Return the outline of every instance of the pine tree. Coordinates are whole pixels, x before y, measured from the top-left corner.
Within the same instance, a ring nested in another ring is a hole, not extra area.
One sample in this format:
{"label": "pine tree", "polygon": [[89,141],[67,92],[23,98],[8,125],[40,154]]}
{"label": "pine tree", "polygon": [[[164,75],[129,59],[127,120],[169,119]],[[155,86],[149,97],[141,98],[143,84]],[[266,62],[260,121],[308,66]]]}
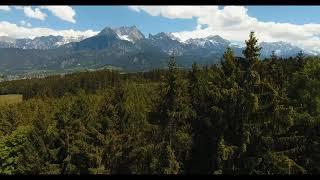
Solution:
{"label": "pine tree", "polygon": [[174,143],[174,136],[177,132],[177,128],[183,128],[189,125],[190,112],[191,110],[189,102],[189,98],[187,92],[187,82],[181,76],[181,74],[177,67],[174,57],[171,57],[168,63],[169,69],[164,82],[162,85],[162,100],[160,104],[160,113],[162,114],[162,118],[160,119],[160,123],[163,128],[165,128],[168,134],[167,139],[170,143]]}
{"label": "pine tree", "polygon": [[205,90],[205,83],[201,73],[201,71],[197,63],[193,63],[192,65],[192,69],[189,73],[189,92],[191,99],[192,107],[197,115],[195,116],[201,116],[201,114],[203,114],[204,107],[205,105],[206,93],[204,92]]}
{"label": "pine tree", "polygon": [[175,155],[174,151],[170,145],[167,145],[165,148],[164,156],[163,159],[164,163],[162,168],[162,172],[160,173],[167,174],[178,174],[180,171],[180,167],[179,163],[176,158]]}
{"label": "pine tree", "polygon": [[[173,147],[177,158],[179,162],[184,163],[188,161],[191,147],[192,140],[191,118],[192,120],[193,112],[191,107],[190,98],[188,92],[188,84],[187,80],[183,78],[181,73],[176,64],[174,57],[172,57],[168,63],[169,69],[164,82],[161,87],[162,88],[160,97],[161,97],[158,109],[160,119],[160,126],[162,127],[163,135],[163,140]],[[181,168],[184,169],[184,167]]]}
{"label": "pine tree", "polygon": [[296,57],[297,65],[299,69],[303,68],[304,64],[305,66],[306,61],[305,60],[305,56],[303,52],[304,51],[299,51],[299,52]]}
{"label": "pine tree", "polygon": [[243,53],[247,62],[246,64],[248,69],[252,69],[256,64],[259,59],[261,47],[259,47],[257,43],[258,41],[259,40],[255,37],[255,33],[252,31],[249,36],[249,40],[247,40],[245,41],[246,45],[246,47],[243,51]]}
{"label": "pine tree", "polygon": [[271,61],[276,61],[278,58],[276,54],[275,55],[275,51],[272,51],[272,53],[270,57],[271,57]]}
{"label": "pine tree", "polygon": [[225,75],[228,77],[232,78],[233,79],[237,70],[234,54],[231,48],[229,47],[228,46],[223,56],[223,60],[221,64],[222,66],[222,70],[223,70]]}

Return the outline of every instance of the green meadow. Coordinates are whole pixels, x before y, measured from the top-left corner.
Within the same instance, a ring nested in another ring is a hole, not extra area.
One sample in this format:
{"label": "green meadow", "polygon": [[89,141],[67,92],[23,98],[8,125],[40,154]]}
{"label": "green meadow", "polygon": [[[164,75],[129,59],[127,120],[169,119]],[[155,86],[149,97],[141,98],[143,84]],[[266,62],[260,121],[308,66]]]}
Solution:
{"label": "green meadow", "polygon": [[13,104],[21,102],[23,100],[23,96],[20,94],[9,94],[7,95],[0,95],[0,105],[7,104]]}

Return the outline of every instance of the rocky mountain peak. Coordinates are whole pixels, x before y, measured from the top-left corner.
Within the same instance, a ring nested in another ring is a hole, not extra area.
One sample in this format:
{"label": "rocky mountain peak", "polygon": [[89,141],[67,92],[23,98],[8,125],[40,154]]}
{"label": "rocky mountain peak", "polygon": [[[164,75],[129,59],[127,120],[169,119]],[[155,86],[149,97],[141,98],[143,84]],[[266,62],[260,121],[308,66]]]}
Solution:
{"label": "rocky mountain peak", "polygon": [[139,40],[144,39],[145,37],[138,28],[134,25],[135,26],[124,26],[117,28],[115,28],[113,29],[120,39],[129,41],[134,42],[138,41]]}

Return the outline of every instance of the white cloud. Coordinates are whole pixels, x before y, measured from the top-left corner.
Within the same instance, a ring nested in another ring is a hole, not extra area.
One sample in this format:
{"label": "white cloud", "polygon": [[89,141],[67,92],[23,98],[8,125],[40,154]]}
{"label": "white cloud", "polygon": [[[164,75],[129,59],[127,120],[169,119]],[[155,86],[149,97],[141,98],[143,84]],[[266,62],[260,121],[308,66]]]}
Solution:
{"label": "white cloud", "polygon": [[[48,28],[34,27],[29,27],[19,26],[15,24],[4,21],[0,21],[0,35],[3,36],[8,36],[14,38],[32,38],[40,36],[46,36],[53,35],[58,36],[58,35],[66,37],[82,37],[80,36],[90,37],[95,35],[99,33],[93,30],[79,31],[71,29],[65,30],[56,30]],[[25,22],[27,26],[29,24]]]}
{"label": "white cloud", "polygon": [[[172,19],[189,19],[196,18],[197,26],[194,31],[189,31],[175,32],[174,35],[184,41],[190,38],[197,38],[206,37],[210,35],[219,35],[229,40],[238,42],[247,39],[250,31],[255,31],[260,42],[263,41],[269,42],[280,41],[285,41],[302,47],[309,50],[320,50],[320,24],[311,23],[300,25],[289,23],[266,22],[258,20],[257,18],[249,16],[247,12],[248,8],[241,6],[226,6],[220,9],[216,6],[130,6],[129,9],[139,12],[143,11],[153,16],[161,16]],[[208,26],[204,28],[200,28],[200,27]]]}
{"label": "white cloud", "polygon": [[72,23],[76,23],[76,19],[75,21],[74,17],[76,14],[75,10],[69,6],[41,6],[40,8],[49,10],[51,13],[62,20],[67,21]]}
{"label": "white cloud", "polygon": [[198,6],[129,6],[129,8],[137,12],[144,11],[153,16],[161,16],[172,19],[179,18],[189,19],[193,17],[202,15],[204,9],[209,10],[215,9],[219,7],[213,6],[202,6],[204,7]]}
{"label": "white cloud", "polygon": [[10,11],[12,9],[8,6],[0,6],[0,10],[6,11]]}
{"label": "white cloud", "polygon": [[3,36],[7,36],[9,35],[3,32],[0,32],[0,37]]}
{"label": "white cloud", "polygon": [[27,22],[23,20],[21,20],[20,23],[23,27],[24,26],[31,27],[32,26],[31,23]]}
{"label": "white cloud", "polygon": [[15,9],[19,10],[23,10],[23,6],[15,6]]}
{"label": "white cloud", "polygon": [[62,20],[67,21],[72,23],[76,23],[75,17],[76,13],[74,9],[72,7],[68,6],[44,6],[36,7],[35,9],[31,9],[33,8],[29,6],[15,6],[15,9],[19,10],[23,10],[25,15],[28,17],[35,18],[35,19],[44,20],[47,18],[47,14],[41,11],[40,9],[45,9],[49,11],[55,16]]}
{"label": "white cloud", "polygon": [[27,7],[23,7],[24,13],[26,16],[32,18],[41,20],[45,20],[47,16],[48,15],[42,12],[41,11],[39,8],[35,8],[34,10],[29,6],[25,6]]}
{"label": "white cloud", "polygon": [[23,27],[26,23],[24,20],[21,20],[20,23]]}

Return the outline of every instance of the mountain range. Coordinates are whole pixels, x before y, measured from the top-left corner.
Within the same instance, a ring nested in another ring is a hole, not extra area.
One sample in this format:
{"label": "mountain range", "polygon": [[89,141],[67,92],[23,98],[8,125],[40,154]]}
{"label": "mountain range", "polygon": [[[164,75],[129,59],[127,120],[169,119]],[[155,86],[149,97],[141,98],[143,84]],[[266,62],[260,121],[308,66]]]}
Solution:
{"label": "mountain range", "polygon": [[[237,45],[217,35],[213,35],[203,38],[189,39],[183,42],[172,34],[163,32],[145,37],[136,26],[125,26],[117,28],[106,27],[96,35],[91,37],[86,37],[82,36],[78,37],[48,36],[37,37],[33,39],[17,39],[6,37],[0,37],[0,71],[4,74],[15,74],[42,71],[57,71],[61,72],[70,70],[108,68],[114,68],[126,71],[143,71],[155,68],[161,68],[165,67],[169,56],[174,55],[178,64],[184,67],[189,67],[195,61],[201,65],[217,63],[219,62],[227,46],[231,46],[237,56],[242,56],[243,47]],[[299,52],[303,51],[307,54],[316,55],[285,42],[263,42],[259,44],[262,48],[261,53],[261,57],[269,57],[274,50],[277,56],[283,57],[294,56]]]}

